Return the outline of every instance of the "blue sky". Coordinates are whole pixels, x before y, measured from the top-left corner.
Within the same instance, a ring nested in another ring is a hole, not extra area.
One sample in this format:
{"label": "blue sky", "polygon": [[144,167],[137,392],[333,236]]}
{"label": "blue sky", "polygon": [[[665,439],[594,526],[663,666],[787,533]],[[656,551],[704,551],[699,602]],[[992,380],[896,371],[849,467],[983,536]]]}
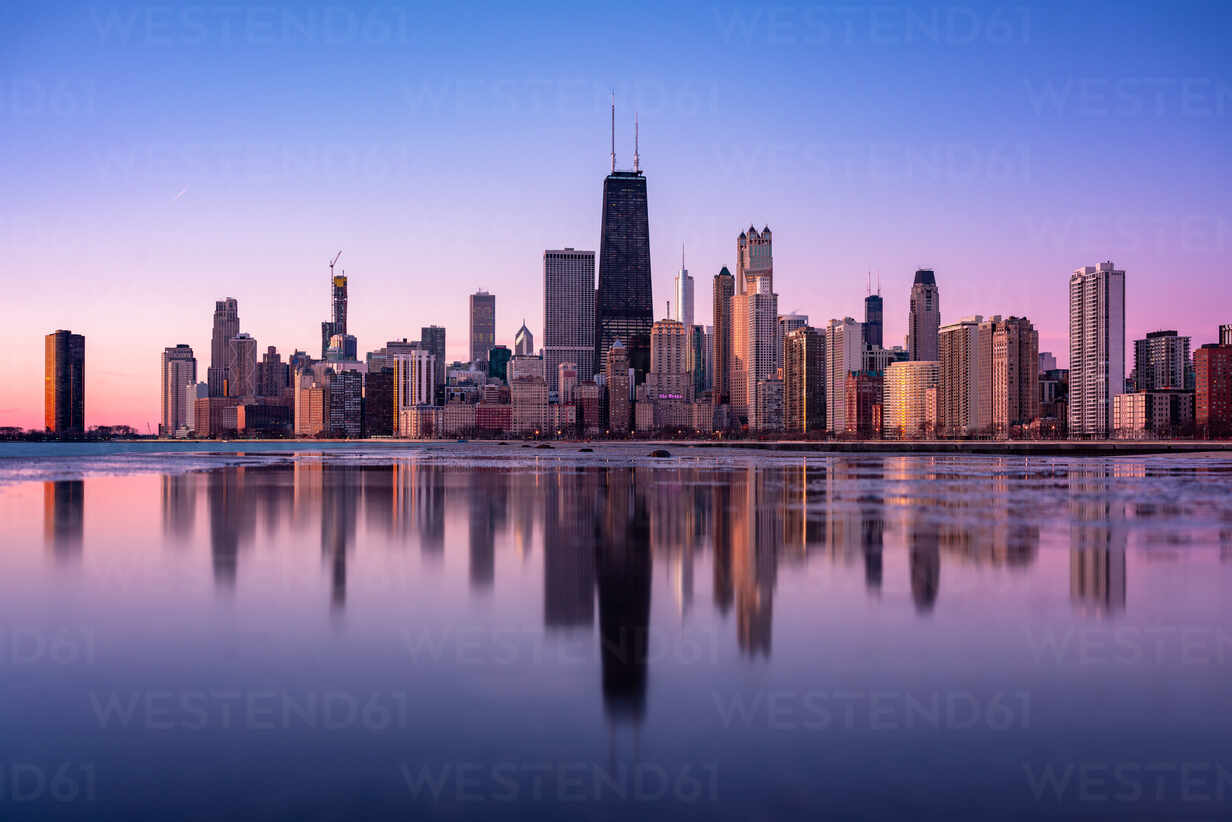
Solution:
{"label": "blue sky", "polygon": [[944,321],[975,313],[1027,314],[1064,361],[1066,277],[1075,267],[1111,258],[1127,270],[1129,336],[1164,326],[1210,342],[1218,322],[1232,322],[1229,122],[1232,118],[1232,5],[1225,3],[624,4],[585,8],[564,4],[10,3],[0,17],[4,198],[0,226],[11,276],[26,277],[3,348],[15,390],[0,400],[0,423],[36,425],[41,413],[42,333],[65,326],[88,335],[91,424],[156,419],[158,354],[165,345],[189,342],[205,367],[213,299],[236,296],[243,327],[263,345],[313,350],[328,306],[327,262],[339,248],[351,283],[353,328],[364,351],[435,321],[447,326],[450,356],[464,356],[466,294],[482,286],[498,295],[498,336],[508,342],[523,318],[540,335],[542,249],[597,246],[601,183],[608,164],[608,93],[616,91],[618,163],[631,164],[634,110],[640,114],[642,166],[648,174],[656,312],[662,314],[684,243],[701,316],[709,311],[709,277],[733,260],[735,235],[751,222],[775,229],[776,282],[782,310],[801,310],[816,322],[859,313],[868,270],[881,277],[889,342],[902,340],[911,274],[921,264],[936,268]]}

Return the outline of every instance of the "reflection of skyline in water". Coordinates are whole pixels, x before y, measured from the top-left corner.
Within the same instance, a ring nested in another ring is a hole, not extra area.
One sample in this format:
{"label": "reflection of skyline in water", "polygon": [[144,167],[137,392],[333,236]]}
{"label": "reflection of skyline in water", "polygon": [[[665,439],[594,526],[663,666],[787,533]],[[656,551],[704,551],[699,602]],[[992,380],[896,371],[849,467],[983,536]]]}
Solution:
{"label": "reflection of skyline in water", "polygon": [[[783,569],[823,561],[860,569],[868,597],[897,599],[905,589],[887,577],[886,553],[904,551],[907,591],[917,613],[932,613],[944,600],[942,564],[952,562],[1012,570],[1032,566],[1039,551],[1044,504],[1054,505],[1051,516],[1068,518],[1069,598],[1077,611],[1112,615],[1127,608],[1126,552],[1132,542],[1158,560],[1201,537],[1174,527],[1188,512],[1177,498],[1128,496],[1131,482],[1170,474],[1168,469],[1121,460],[1027,466],[1020,460],[988,460],[976,471],[960,460],[923,457],[867,457],[785,460],[770,464],[656,466],[619,469],[594,465],[470,466],[410,458],[378,463],[356,463],[316,456],[161,477],[162,534],[169,545],[189,545],[202,524],[208,537],[214,581],[221,591],[231,590],[241,577],[245,546],[286,529],[304,539],[317,530],[333,608],[346,606],[348,574],[360,528],[417,544],[424,561],[440,562],[463,527],[470,589],[479,594],[496,587],[498,545],[509,544],[524,563],[542,547],[543,626],[551,630],[593,629],[597,604],[602,634],[606,600],[613,605],[613,624],[639,624],[644,566],[635,546],[663,566],[667,583],[661,594],[683,621],[696,605],[697,569],[709,561],[710,584],[702,595],[721,617],[734,610],[733,638],[747,656],[769,656],[773,647],[775,592]],[[44,482],[44,539],[58,559],[80,558],[84,545],[86,480]],[[1232,558],[1230,515],[1219,511],[1213,532],[1220,560]],[[620,579],[633,586],[633,601],[625,601]]]}

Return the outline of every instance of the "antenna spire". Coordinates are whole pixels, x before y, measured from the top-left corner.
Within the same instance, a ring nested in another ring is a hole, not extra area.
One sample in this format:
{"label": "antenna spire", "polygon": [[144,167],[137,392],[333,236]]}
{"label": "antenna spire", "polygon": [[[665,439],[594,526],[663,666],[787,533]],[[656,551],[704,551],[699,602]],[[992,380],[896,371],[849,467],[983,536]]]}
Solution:
{"label": "antenna spire", "polygon": [[615,118],[614,89],[611,93],[611,153],[610,157],[611,161],[611,172],[615,173],[616,167],[614,129],[615,127]]}
{"label": "antenna spire", "polygon": [[685,270],[685,245],[682,241],[681,270]]}
{"label": "antenna spire", "polygon": [[640,160],[638,151],[639,141],[639,132],[638,115],[635,111],[635,141],[634,164],[634,170],[635,172],[639,171]]}

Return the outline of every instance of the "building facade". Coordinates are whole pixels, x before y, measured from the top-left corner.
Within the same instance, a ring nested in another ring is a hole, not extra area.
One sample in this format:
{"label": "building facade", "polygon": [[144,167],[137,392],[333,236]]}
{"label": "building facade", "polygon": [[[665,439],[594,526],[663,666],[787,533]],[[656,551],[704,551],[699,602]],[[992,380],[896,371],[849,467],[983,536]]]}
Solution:
{"label": "building facade", "polygon": [[991,358],[991,379],[992,425],[997,434],[1004,435],[1016,427],[1028,426],[1040,417],[1040,406],[1038,333],[1026,318],[1011,317],[998,325],[993,334]]}
{"label": "building facade", "polygon": [[907,346],[910,359],[914,361],[938,361],[939,330],[941,323],[939,300],[939,294],[934,271],[927,269],[921,269],[916,272],[910,295]]}
{"label": "building facade", "polygon": [[239,334],[238,304],[236,299],[228,297],[215,303],[211,341],[211,358],[207,373],[210,396],[217,397],[226,396],[227,366],[229,359],[229,341]]}
{"label": "building facade", "polygon": [[85,433],[85,389],[84,372],[85,350],[84,336],[67,330],[57,330],[45,336],[45,431],[64,436],[78,436]]}
{"label": "building facade", "polygon": [[826,329],[826,381],[825,386],[826,406],[826,430],[835,436],[846,432],[846,386],[848,373],[861,370],[863,354],[863,331],[860,323],[848,317],[841,320],[832,319]]}
{"label": "building facade", "polygon": [[787,430],[799,432],[826,429],[826,377],[825,334],[811,327],[805,327],[791,332],[786,336],[784,344],[784,425]]}
{"label": "building facade", "polygon": [[472,363],[486,363],[488,359],[488,351],[495,345],[496,311],[496,300],[493,294],[481,290],[469,296],[469,341],[470,359]]}
{"label": "building facade", "polygon": [[595,348],[592,359],[596,373],[606,365],[608,351],[616,341],[621,341],[639,383],[649,369],[649,336],[653,321],[653,306],[646,178],[640,170],[620,171],[613,170],[604,180],[599,261],[599,275],[595,306]]}
{"label": "building facade", "polygon": [[732,339],[730,389],[730,402],[734,416],[748,418],[753,401],[753,393],[758,381],[776,377],[775,349],[777,334],[777,295],[771,291],[772,277],[765,274],[746,278],[749,290],[732,298]]}
{"label": "building facade", "polygon": [[979,333],[983,318],[977,315],[940,327],[938,339],[938,359],[940,366],[938,389],[938,433],[949,436],[964,436],[982,430],[979,411],[982,400],[981,363]]}
{"label": "building facade", "polygon": [[190,345],[180,344],[176,346],[164,348],[161,361],[161,393],[162,417],[160,427],[160,435],[167,437],[175,436],[177,431],[191,427],[190,419],[196,411],[188,403],[187,387],[196,385],[197,364]]}
{"label": "building facade", "polygon": [[612,434],[624,434],[629,432],[632,422],[632,412],[630,394],[631,390],[629,374],[630,367],[628,349],[617,339],[608,349],[604,372],[607,390],[607,427]]}
{"label": "building facade", "polygon": [[1195,353],[1196,390],[1195,395],[1195,423],[1198,435],[1208,437],[1224,437],[1232,435],[1232,343],[1219,345],[1209,344],[1201,346]]}
{"label": "building facade", "polygon": [[229,397],[247,399],[256,397],[258,392],[257,373],[257,341],[245,332],[231,338],[228,342],[228,353],[225,394]]}
{"label": "building facade", "polygon": [[735,280],[727,268],[723,267],[713,280],[713,310],[712,359],[713,375],[711,388],[714,394],[714,402],[716,406],[730,402],[731,359],[732,353],[732,302],[735,292]]}
{"label": "building facade", "polygon": [[1111,261],[1078,269],[1071,275],[1069,286],[1069,373],[1068,430],[1071,437],[1100,437],[1108,435],[1112,427],[1113,397],[1125,391],[1125,272],[1117,269]]}
{"label": "building facade", "polygon": [[595,327],[595,252],[566,248],[561,250],[545,250],[543,259],[544,281],[543,356],[550,390],[559,392],[558,367],[563,362],[575,363],[580,381],[592,379],[594,375]]}
{"label": "building facade", "polygon": [[682,251],[682,266],[675,278],[674,286],[673,312],[672,317],[686,326],[694,325],[694,279],[684,266],[683,255]]}
{"label": "building facade", "polygon": [[528,329],[524,319],[521,327],[515,332],[514,339],[514,349],[515,355],[522,356],[533,356],[535,352],[533,333]]}
{"label": "building facade", "polygon": [[1134,341],[1134,361],[1133,378],[1135,391],[1160,391],[1193,389],[1190,383],[1190,337],[1180,335],[1174,330],[1162,330],[1147,333],[1146,338]]}
{"label": "building facade", "polygon": [[882,428],[886,436],[913,438],[931,434],[935,430],[936,422],[937,389],[940,369],[939,361],[907,361],[892,363],[884,374]]}

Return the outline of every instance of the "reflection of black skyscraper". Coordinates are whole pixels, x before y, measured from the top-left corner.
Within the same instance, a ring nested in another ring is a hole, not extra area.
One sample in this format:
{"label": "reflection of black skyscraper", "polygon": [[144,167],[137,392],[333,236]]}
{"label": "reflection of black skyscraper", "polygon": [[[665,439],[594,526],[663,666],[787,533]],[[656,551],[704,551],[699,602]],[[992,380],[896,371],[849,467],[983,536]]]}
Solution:
{"label": "reflection of black skyscraper", "polygon": [[502,471],[488,470],[469,471],[470,485],[468,499],[470,509],[469,526],[470,584],[473,590],[491,588],[494,581],[494,540],[496,531],[503,527],[507,517],[508,495],[508,474]]}
{"label": "reflection of black skyscraper", "polygon": [[874,495],[867,495],[860,498],[861,510],[861,540],[864,554],[866,587],[871,591],[880,592],[883,578],[883,548],[885,523],[884,518],[884,503],[881,497]]}
{"label": "reflection of black skyscraper", "polygon": [[358,513],[358,503],[361,475],[360,469],[352,466],[326,464],[323,468],[322,487],[322,527],[321,532],[322,558],[330,565],[331,583],[331,603],[337,609],[345,605],[346,597],[347,547],[354,538]]}
{"label": "reflection of black skyscraper", "polygon": [[44,529],[45,539],[58,559],[74,559],[80,556],[82,546],[84,517],[83,512],[84,484],[79,480],[63,480],[44,483]]}
{"label": "reflection of black skyscraper", "polygon": [[610,718],[639,722],[645,715],[651,587],[650,521],[644,498],[638,490],[634,469],[603,472],[604,487],[597,491],[596,498],[601,500],[592,519],[597,571],[603,692],[605,708]]}
{"label": "reflection of black skyscraper", "polygon": [[940,563],[940,535],[938,525],[919,516],[914,522],[909,523],[908,538],[910,573],[913,600],[918,611],[922,612],[931,611],[935,605],[939,591]]}
{"label": "reflection of black skyscraper", "polygon": [[164,536],[184,538],[191,536],[196,514],[197,474],[188,473],[175,475],[163,475],[162,480],[162,520]]}
{"label": "reflection of black skyscraper", "polygon": [[[227,470],[215,470],[207,474],[206,495],[210,528],[211,551],[216,584],[230,588],[234,586],[238,568],[238,552],[241,536],[249,538],[255,533],[256,510],[256,492],[255,487],[245,488],[246,474],[262,470],[244,467]],[[271,468],[264,474],[272,476],[285,469]],[[254,481],[253,486],[261,485]]]}
{"label": "reflection of black skyscraper", "polygon": [[602,373],[608,350],[614,341],[621,340],[630,351],[630,364],[636,371],[639,383],[649,369],[649,336],[653,322],[647,195],[647,181],[640,170],[636,149],[634,171],[616,171],[613,135],[612,173],[604,180],[598,288],[596,298],[595,319],[596,323],[594,373]]}

